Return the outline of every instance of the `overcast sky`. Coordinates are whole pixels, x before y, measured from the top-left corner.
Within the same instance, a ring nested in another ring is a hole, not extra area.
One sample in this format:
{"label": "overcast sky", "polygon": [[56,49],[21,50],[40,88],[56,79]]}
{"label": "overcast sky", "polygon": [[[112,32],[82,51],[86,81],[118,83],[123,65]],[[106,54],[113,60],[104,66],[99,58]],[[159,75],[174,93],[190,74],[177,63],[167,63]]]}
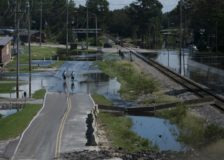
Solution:
{"label": "overcast sky", "polygon": [[[108,1],[110,4],[110,8],[111,10],[115,9],[119,9],[122,8],[127,5],[131,3],[132,2],[134,2],[134,0],[108,0]],[[177,4],[179,0],[159,0],[163,5],[164,6],[163,11],[164,12],[166,12],[172,10]],[[85,4],[86,0],[74,0],[76,4],[83,4],[81,5]]]}

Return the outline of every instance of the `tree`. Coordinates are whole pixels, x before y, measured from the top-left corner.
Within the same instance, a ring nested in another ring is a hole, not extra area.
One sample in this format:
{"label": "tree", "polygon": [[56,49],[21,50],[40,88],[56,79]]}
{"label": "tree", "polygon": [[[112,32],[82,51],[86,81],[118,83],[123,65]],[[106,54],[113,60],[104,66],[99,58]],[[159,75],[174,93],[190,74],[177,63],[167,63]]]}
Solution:
{"label": "tree", "polygon": [[86,5],[87,5],[88,8],[90,12],[90,16],[91,14],[91,13],[96,15],[98,19],[98,23],[100,27],[104,30],[106,29],[106,24],[108,17],[107,18],[109,11],[109,4],[107,0],[88,0]]}
{"label": "tree", "polygon": [[130,37],[132,36],[132,32],[133,28],[132,27],[131,20],[130,15],[129,17],[127,10],[128,12],[128,7],[122,9],[111,11],[109,14],[110,20],[107,25],[108,25],[108,30],[112,33],[120,36],[127,37],[129,36]]}
{"label": "tree", "polygon": [[[158,38],[158,34],[160,29],[160,21],[162,14],[162,4],[157,0],[136,0],[138,1],[132,3],[130,6],[129,13],[131,17],[132,21],[132,25],[136,26],[136,31],[138,36],[139,35],[141,37],[142,45],[147,47],[151,47],[154,48],[156,44],[156,38]],[[146,41],[147,43],[144,42]],[[151,44],[150,42],[151,40]]]}
{"label": "tree", "polygon": [[[183,20],[185,25],[185,29],[188,30],[189,34],[193,34],[194,44],[196,44],[200,50],[211,50],[215,51],[217,50],[224,51],[224,33],[223,29],[224,25],[224,1],[222,0],[215,0],[211,2],[210,0],[183,0]],[[179,27],[180,19],[180,14],[179,10],[180,4],[178,4],[178,5],[174,10],[170,12],[165,16],[169,17],[170,24],[171,23],[172,23],[174,27]]]}

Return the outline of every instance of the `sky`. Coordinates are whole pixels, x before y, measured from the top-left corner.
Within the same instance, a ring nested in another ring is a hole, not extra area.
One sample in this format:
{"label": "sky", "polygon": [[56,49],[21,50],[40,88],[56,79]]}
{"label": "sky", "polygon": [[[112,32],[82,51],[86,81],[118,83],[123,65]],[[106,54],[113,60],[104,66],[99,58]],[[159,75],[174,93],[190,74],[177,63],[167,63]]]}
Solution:
{"label": "sky", "polygon": [[[125,6],[135,1],[133,0],[108,0],[108,1],[110,4],[110,8],[111,10],[123,8]],[[179,0],[159,0],[163,5],[164,9],[163,7],[163,12],[167,12],[172,10],[177,4]],[[84,5],[86,1],[87,0],[74,0],[76,4],[80,5],[78,4],[80,4]]]}

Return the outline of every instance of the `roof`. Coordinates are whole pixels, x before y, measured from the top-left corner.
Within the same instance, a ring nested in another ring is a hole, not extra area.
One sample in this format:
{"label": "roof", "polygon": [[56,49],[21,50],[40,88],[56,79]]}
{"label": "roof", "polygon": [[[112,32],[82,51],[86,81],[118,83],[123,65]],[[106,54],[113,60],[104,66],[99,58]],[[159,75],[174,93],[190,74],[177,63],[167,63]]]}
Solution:
{"label": "roof", "polygon": [[[22,35],[23,36],[27,36],[28,34],[28,30],[24,30],[20,31],[20,37]],[[32,35],[40,32],[37,30],[30,30],[30,34]]]}
{"label": "roof", "polygon": [[8,37],[0,37],[0,46],[4,46],[8,44],[8,43],[14,38],[10,37],[6,36]]}

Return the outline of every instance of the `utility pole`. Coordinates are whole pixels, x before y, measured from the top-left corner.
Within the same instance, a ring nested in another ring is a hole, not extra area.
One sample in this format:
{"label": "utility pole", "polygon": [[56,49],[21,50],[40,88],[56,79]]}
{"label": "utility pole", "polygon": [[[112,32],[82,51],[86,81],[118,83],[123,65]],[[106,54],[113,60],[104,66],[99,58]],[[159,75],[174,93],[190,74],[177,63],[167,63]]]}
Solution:
{"label": "utility pole", "polygon": [[27,15],[28,23],[28,47],[29,61],[29,97],[30,99],[32,95],[31,94],[31,71],[32,73],[31,66],[31,43],[30,45],[31,41],[31,36],[30,32],[31,28],[31,22],[30,7],[30,2],[31,1],[27,0],[27,7],[28,11]]}
{"label": "utility pole", "polygon": [[42,44],[42,24],[43,10],[43,5],[42,0],[40,2],[40,47]]}
{"label": "utility pole", "polygon": [[68,11],[68,7],[69,3],[68,5],[68,0],[66,0],[66,52],[68,56],[68,22],[69,18]]}
{"label": "utility pole", "polygon": [[88,55],[88,51],[89,43],[88,45],[89,33],[89,13],[88,2],[89,4],[88,0],[87,1],[86,5],[87,9],[86,18],[87,22],[86,25],[87,23],[86,27],[87,31],[86,32],[86,44],[87,46],[86,45],[87,49],[87,53]]}
{"label": "utility pole", "polygon": [[17,38],[16,45],[17,45],[16,48],[16,98],[19,99],[19,0],[17,0],[16,3],[16,24],[17,22],[16,27],[16,38],[17,36],[16,40]]}
{"label": "utility pole", "polygon": [[179,58],[180,66],[179,71],[180,76],[182,73],[182,44],[183,38],[182,31],[183,27],[182,12],[183,3],[182,0],[180,0],[180,38],[179,51],[179,55],[180,53]]}
{"label": "utility pole", "polygon": [[95,14],[94,13],[95,17],[95,23],[96,33],[95,31],[96,36],[95,34],[96,38],[95,36],[96,42],[96,47],[98,44],[97,40],[98,42],[98,24],[97,15]]}

